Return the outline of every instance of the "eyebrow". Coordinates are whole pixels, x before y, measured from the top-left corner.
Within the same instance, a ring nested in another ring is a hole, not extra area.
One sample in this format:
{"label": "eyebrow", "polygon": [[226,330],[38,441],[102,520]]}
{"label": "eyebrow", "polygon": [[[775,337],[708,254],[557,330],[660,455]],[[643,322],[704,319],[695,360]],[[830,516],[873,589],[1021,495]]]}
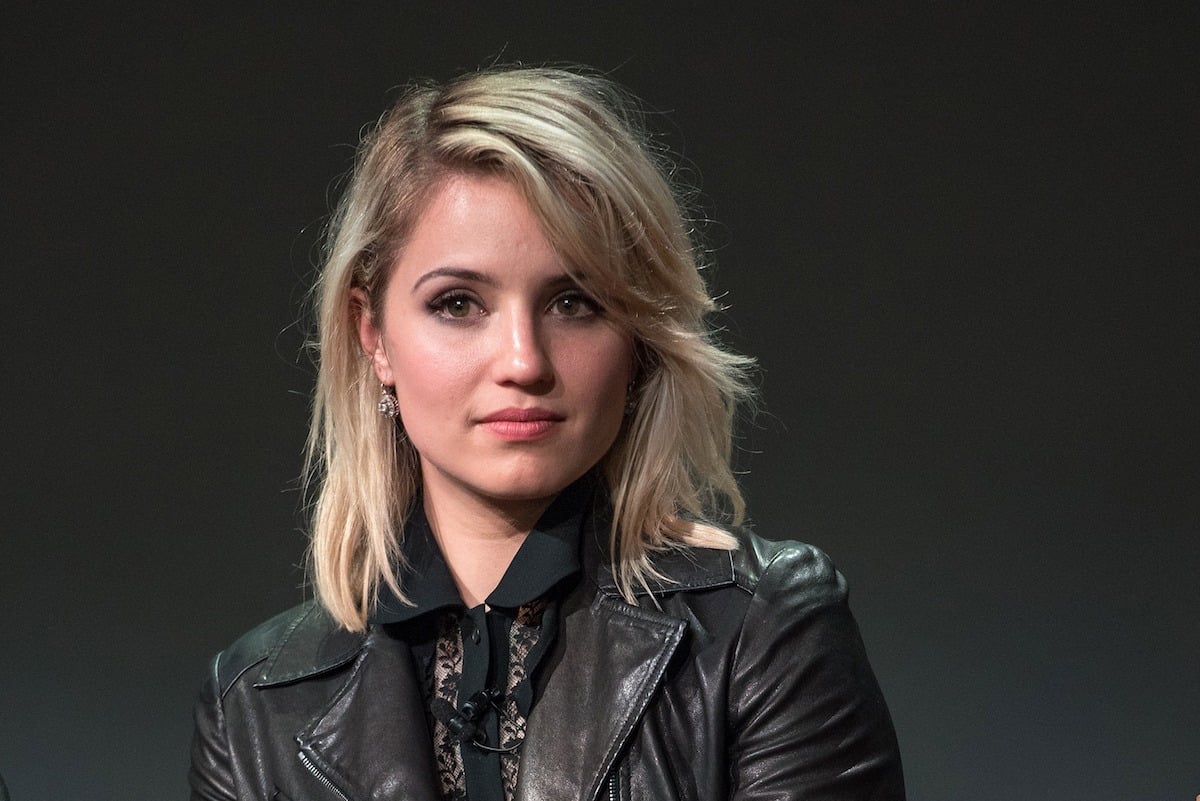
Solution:
{"label": "eyebrow", "polygon": [[[413,288],[414,293],[423,284],[436,278],[447,277],[469,282],[480,283],[493,287],[498,285],[498,281],[491,275],[467,268],[447,266],[434,269],[420,276],[414,283]],[[579,283],[568,274],[564,274],[549,282],[549,285],[556,287],[582,287]]]}
{"label": "eyebrow", "polygon": [[417,279],[413,286],[415,292],[422,284],[430,280],[441,277],[447,277],[494,286],[496,282],[494,278],[478,271],[456,267],[440,267],[425,273]]}

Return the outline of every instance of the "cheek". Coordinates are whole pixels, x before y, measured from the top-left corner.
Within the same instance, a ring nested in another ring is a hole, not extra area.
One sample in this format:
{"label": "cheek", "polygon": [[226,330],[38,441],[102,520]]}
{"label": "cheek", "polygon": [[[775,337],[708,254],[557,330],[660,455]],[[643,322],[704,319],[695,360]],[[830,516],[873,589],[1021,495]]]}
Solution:
{"label": "cheek", "polygon": [[407,414],[435,415],[446,407],[442,401],[454,396],[467,371],[463,362],[463,353],[436,346],[418,336],[410,336],[403,339],[396,337],[391,344],[390,361],[402,412]]}
{"label": "cheek", "polygon": [[607,419],[623,417],[629,383],[632,376],[632,347],[625,337],[613,337],[603,342],[601,347],[592,349],[579,360],[579,367],[587,376],[583,383],[597,407],[596,415]]}

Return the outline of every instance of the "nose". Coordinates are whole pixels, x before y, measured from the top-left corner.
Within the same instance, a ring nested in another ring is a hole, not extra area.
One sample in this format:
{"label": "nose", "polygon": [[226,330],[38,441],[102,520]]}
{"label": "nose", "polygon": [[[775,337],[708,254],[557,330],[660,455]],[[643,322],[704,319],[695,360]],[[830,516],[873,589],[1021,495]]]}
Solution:
{"label": "nose", "polygon": [[494,360],[496,382],[517,385],[535,390],[548,388],[554,381],[554,371],[545,331],[536,315],[522,312],[511,314],[501,327],[497,344],[498,350]]}

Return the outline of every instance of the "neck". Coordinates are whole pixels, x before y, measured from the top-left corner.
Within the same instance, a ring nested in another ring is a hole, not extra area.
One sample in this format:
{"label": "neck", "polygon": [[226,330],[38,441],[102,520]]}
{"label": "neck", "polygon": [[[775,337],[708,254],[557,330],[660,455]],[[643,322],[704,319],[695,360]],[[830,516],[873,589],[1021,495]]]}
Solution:
{"label": "neck", "polygon": [[498,584],[527,535],[554,498],[519,501],[485,500],[469,493],[459,493],[427,482],[423,491],[426,518],[466,607],[472,608],[484,602]]}

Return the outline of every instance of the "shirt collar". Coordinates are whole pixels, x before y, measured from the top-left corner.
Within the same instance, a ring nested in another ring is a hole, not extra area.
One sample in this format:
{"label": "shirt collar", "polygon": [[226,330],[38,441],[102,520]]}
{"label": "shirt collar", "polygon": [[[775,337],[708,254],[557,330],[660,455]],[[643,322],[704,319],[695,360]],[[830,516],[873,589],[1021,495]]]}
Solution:
{"label": "shirt collar", "polygon": [[[594,481],[585,476],[561,492],[528,534],[497,586],[485,601],[490,608],[514,609],[544,596],[558,584],[579,571],[581,532],[589,511],[594,493]],[[449,569],[437,545],[422,506],[418,504],[408,519],[401,548],[404,566],[400,570],[401,585],[411,604],[401,601],[386,583],[378,591],[376,606],[368,621],[375,624],[404,622],[433,611],[464,606]]]}

